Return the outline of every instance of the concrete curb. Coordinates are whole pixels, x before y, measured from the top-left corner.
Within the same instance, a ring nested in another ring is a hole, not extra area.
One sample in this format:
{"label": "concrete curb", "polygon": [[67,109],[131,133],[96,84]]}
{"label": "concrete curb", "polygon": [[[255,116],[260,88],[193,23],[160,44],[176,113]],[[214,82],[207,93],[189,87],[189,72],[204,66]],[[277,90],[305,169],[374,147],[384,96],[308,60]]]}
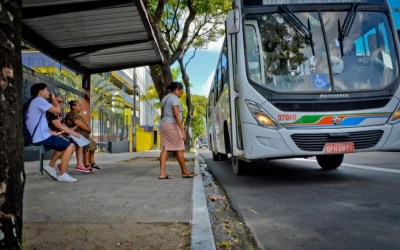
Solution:
{"label": "concrete curb", "polygon": [[200,250],[207,249],[214,250],[216,249],[209,216],[206,198],[205,196],[204,187],[199,165],[198,155],[196,152],[195,161],[195,172],[200,174],[195,177],[193,181],[192,208],[192,218],[191,222],[192,226],[191,239],[191,250]]}

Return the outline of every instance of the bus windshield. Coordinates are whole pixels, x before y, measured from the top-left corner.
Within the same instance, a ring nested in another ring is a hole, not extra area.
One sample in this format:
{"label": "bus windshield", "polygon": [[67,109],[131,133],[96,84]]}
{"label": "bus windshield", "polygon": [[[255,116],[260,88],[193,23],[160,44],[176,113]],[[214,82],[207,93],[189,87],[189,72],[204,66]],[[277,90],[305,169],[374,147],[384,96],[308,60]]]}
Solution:
{"label": "bus windshield", "polygon": [[318,92],[375,90],[387,87],[398,77],[398,61],[389,21],[385,13],[377,12],[353,11],[354,18],[351,22],[345,21],[350,11],[322,12],[302,12],[290,13],[286,12],[281,13],[259,14],[250,14],[245,17],[245,37],[247,72],[250,81],[263,87],[278,92]]}

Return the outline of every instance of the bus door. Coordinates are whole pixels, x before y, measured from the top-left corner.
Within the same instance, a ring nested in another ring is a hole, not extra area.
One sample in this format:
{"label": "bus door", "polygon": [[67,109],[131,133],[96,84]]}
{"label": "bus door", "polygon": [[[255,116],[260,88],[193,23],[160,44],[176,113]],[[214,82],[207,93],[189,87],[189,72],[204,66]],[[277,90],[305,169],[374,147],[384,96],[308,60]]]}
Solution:
{"label": "bus door", "polygon": [[240,25],[240,15],[239,10],[235,9],[228,12],[226,24],[227,37],[226,38],[227,44],[227,48],[229,71],[228,69],[229,74],[230,110],[231,115],[229,133],[230,131],[230,142],[231,152],[232,156],[237,157],[244,156],[242,135],[240,115],[239,89],[238,74],[237,45],[238,34]]}

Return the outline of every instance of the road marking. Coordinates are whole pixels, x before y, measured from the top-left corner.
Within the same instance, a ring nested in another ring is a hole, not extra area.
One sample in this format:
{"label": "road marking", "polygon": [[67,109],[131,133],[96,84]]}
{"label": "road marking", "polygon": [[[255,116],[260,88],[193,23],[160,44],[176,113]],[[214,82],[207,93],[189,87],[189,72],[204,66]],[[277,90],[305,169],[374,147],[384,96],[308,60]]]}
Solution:
{"label": "road marking", "polygon": [[[400,170],[392,169],[388,169],[375,167],[360,165],[350,164],[346,163],[342,163],[341,167],[344,167],[355,168],[368,170],[377,171],[383,172],[396,173],[400,174]],[[296,158],[292,160],[307,161],[317,162],[316,160],[304,159],[298,158]]]}
{"label": "road marking", "polygon": [[343,163],[342,166],[345,167],[356,168],[370,170],[384,172],[395,173],[399,173],[400,175],[400,170],[393,169],[389,169],[374,167],[368,166],[358,165]]}

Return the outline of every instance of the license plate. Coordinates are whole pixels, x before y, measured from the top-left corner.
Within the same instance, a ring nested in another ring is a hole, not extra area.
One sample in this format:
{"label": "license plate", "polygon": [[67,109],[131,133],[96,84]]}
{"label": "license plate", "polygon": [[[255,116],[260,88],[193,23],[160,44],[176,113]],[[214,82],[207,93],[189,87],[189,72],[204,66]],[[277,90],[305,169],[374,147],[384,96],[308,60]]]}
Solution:
{"label": "license plate", "polygon": [[354,143],[352,142],[344,142],[340,143],[326,143],[325,146],[325,152],[328,154],[338,154],[349,153],[354,152]]}

